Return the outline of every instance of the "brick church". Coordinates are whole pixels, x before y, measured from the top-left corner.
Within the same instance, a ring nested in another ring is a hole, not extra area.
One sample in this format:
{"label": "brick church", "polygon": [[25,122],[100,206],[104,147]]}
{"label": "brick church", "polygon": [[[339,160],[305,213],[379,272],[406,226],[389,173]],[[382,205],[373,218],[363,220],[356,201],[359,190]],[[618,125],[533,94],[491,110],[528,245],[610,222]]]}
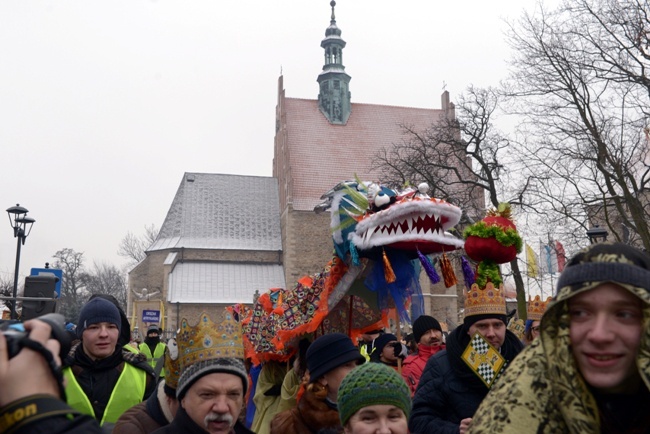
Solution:
{"label": "brick church", "polygon": [[[329,213],[315,214],[314,207],[321,202],[321,195],[341,181],[358,178],[381,182],[381,175],[373,166],[373,158],[380,149],[389,149],[406,138],[401,125],[407,125],[416,131],[428,129],[440,116],[455,117],[455,110],[446,91],[441,95],[441,109],[390,106],[352,102],[349,76],[345,70],[343,56],[345,45],[335,19],[335,2],[333,2],[331,19],[320,45],[324,52],[324,64],[317,78],[319,89],[318,100],[287,97],[283,77],[279,77],[278,84],[272,177],[194,173],[184,175],[156,241],[147,251],[147,257],[129,273],[129,297],[128,316],[143,330],[143,311],[159,311],[164,328],[174,331],[183,317],[193,320],[203,309],[238,303],[252,303],[256,293],[262,293],[273,287],[292,287],[299,277],[321,271],[332,255]],[[421,281],[425,298],[425,310],[441,319],[458,320],[458,287],[446,288],[441,284],[431,286],[425,276]],[[259,201],[252,202],[232,193],[243,189],[255,191]]]}

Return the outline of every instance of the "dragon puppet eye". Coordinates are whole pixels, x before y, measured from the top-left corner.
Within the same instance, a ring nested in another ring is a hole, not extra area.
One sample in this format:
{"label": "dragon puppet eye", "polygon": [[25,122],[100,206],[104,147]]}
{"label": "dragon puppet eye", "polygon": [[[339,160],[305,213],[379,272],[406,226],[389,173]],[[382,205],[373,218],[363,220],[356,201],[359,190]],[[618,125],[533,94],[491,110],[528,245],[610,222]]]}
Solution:
{"label": "dragon puppet eye", "polygon": [[374,205],[378,207],[382,207],[390,203],[391,198],[387,195],[382,192],[380,192],[374,199]]}

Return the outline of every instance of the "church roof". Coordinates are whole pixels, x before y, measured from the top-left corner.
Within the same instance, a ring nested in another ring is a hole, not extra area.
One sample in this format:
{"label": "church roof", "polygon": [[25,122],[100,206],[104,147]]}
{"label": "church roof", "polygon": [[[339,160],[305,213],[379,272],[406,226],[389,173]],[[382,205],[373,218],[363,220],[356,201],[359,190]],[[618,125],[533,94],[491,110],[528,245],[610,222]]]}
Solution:
{"label": "church roof", "polygon": [[227,304],[242,303],[253,304],[253,296],[256,290],[263,293],[274,287],[285,288],[283,265],[222,262],[186,262],[177,264],[169,277],[169,284],[168,301],[172,303],[223,303]]}
{"label": "church roof", "polygon": [[407,125],[418,130],[424,130],[430,127],[443,112],[442,110],[357,103],[353,103],[350,117],[345,125],[331,124],[319,110],[317,100],[285,98],[283,103],[286,122],[286,135],[290,161],[292,189],[290,194],[294,210],[312,210],[314,206],[321,202],[321,195],[341,181],[354,179],[355,173],[363,180],[382,181],[381,176],[373,165],[374,157],[381,148],[389,148],[394,144],[400,143],[408,137],[402,131],[401,125]]}
{"label": "church roof", "polygon": [[185,173],[156,240],[147,251],[153,251],[176,248],[235,250],[278,251],[282,250],[278,191],[276,178],[266,177],[197,173]]}

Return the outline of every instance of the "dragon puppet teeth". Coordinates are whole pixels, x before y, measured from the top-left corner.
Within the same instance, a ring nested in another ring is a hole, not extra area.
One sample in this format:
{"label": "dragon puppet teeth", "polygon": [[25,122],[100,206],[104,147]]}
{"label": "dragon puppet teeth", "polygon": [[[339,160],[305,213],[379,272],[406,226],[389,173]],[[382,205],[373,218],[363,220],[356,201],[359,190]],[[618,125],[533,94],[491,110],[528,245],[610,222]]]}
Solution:
{"label": "dragon puppet teeth", "polygon": [[[442,200],[419,196],[413,190],[412,194],[405,196],[400,196],[395,203],[379,211],[373,212],[367,209],[362,215],[354,213],[348,215],[356,221],[353,231],[348,231],[345,237],[360,250],[371,249],[384,246],[394,246],[401,249],[412,250],[419,249],[428,253],[461,247],[464,242],[445,232],[456,225],[460,220],[462,212],[458,207]],[[340,201],[336,212],[350,212],[348,204],[343,210],[339,209],[344,202]],[[333,218],[332,228],[338,228],[343,220],[337,220]],[[334,237],[335,243],[341,243]]]}
{"label": "dragon puppet teeth", "polygon": [[361,236],[364,244],[367,244],[374,234],[388,236],[394,236],[396,237],[415,234],[426,236],[428,234],[436,233],[441,234],[444,232],[442,222],[443,218],[434,214],[426,214],[422,215],[409,216],[398,222],[391,222],[387,224],[381,224],[377,226],[368,228]]}

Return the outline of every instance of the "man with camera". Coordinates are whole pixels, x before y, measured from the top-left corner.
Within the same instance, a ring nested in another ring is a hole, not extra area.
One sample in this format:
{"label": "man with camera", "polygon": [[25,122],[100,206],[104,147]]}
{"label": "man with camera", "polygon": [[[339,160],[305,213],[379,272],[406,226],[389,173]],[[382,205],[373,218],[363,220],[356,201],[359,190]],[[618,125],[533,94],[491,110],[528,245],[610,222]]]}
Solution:
{"label": "man with camera", "polygon": [[370,357],[370,362],[382,363],[392,367],[397,370],[398,364],[398,359],[403,360],[407,354],[407,350],[406,346],[399,342],[396,336],[390,333],[386,333],[379,336],[374,342],[374,350]]}
{"label": "man with camera", "polygon": [[19,433],[26,434],[56,434],[73,433],[96,434],[103,433],[98,423],[92,417],[80,413],[72,409],[61,399],[61,385],[54,374],[53,368],[60,370],[60,343],[55,339],[51,338],[52,330],[51,326],[41,320],[34,320],[23,323],[29,335],[21,338],[21,349],[14,357],[10,358],[5,335],[0,332],[0,432],[7,434]]}

